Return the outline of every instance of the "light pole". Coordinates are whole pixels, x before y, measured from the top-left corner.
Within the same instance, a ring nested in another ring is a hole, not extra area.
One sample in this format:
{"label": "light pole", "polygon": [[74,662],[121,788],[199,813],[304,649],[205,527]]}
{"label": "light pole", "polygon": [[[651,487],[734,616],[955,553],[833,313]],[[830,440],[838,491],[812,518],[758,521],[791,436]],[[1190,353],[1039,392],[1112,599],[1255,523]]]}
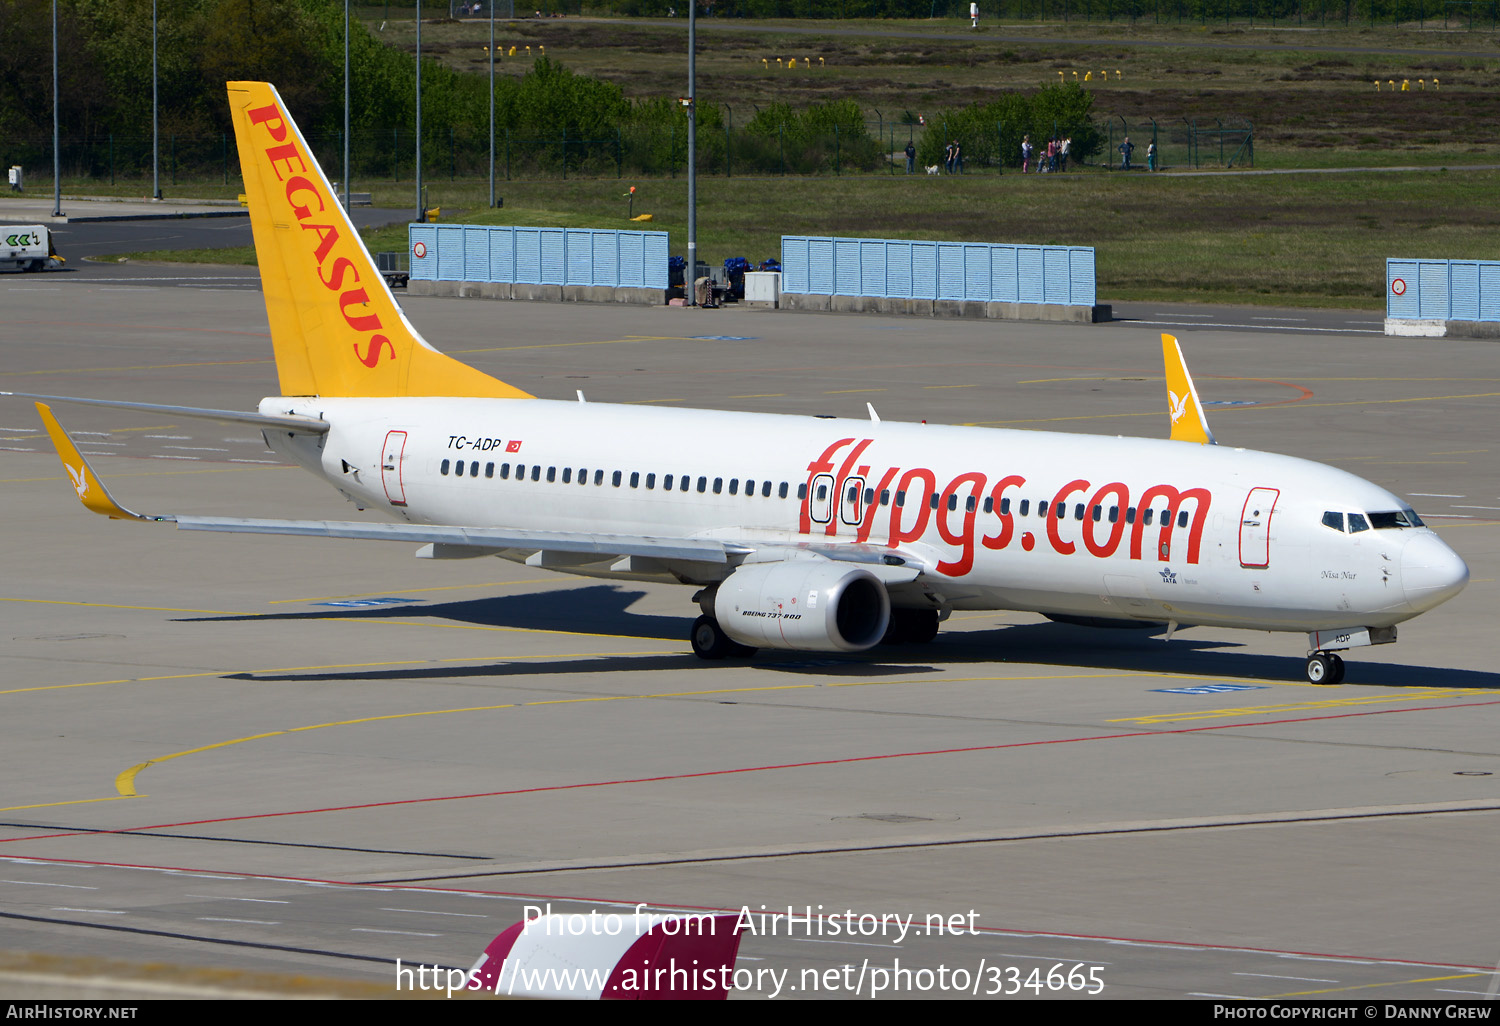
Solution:
{"label": "light pole", "polygon": [[349,13],[349,0],[345,0],[344,7],[344,108],[343,141],[343,200],[346,211],[349,204],[350,176],[349,153],[350,102],[349,32],[350,28]]}
{"label": "light pole", "polygon": [[697,0],[689,0],[688,41],[688,94],[686,99],[687,113],[688,155],[688,246],[687,264],[688,306],[696,305],[695,287],[697,274],[696,211],[696,134],[695,91],[696,12]]}
{"label": "light pole", "polygon": [[421,146],[422,142],[421,123],[421,71],[420,67],[421,51],[421,0],[416,0],[416,34],[415,123],[416,127],[415,148],[415,173],[417,221],[425,221],[425,215],[422,200],[422,159]]}
{"label": "light pole", "polygon": [[153,114],[153,199],[159,201],[162,197],[159,182],[159,118],[157,44],[157,25],[158,21],[157,0],[153,0],[152,9],[152,78]]}
{"label": "light pole", "polygon": [[63,217],[60,204],[60,155],[58,75],[57,6],[57,0],[53,0],[52,5],[53,117],[54,183],[54,208],[52,217]]}
{"label": "light pole", "polygon": [[496,204],[495,183],[495,104],[494,81],[495,49],[494,14],[495,0],[489,0],[489,207],[494,208]]}

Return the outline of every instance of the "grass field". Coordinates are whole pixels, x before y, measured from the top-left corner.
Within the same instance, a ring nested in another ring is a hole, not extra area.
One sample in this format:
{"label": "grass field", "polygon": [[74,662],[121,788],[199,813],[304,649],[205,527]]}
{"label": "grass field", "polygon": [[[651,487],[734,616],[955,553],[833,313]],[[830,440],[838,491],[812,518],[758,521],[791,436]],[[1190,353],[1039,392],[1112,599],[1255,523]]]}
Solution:
{"label": "grass field", "polygon": [[[1340,28],[1323,31],[1212,26],[996,25],[974,35],[952,23],[808,23],[716,25],[704,20],[698,62],[701,97],[731,104],[737,124],[772,99],[797,104],[854,95],[875,121],[937,111],[1093,69],[1096,114],[1111,114],[1143,144],[1152,117],[1164,128],[1176,119],[1246,117],[1254,124],[1256,170],[1418,166],[1420,171],[1259,174],[1106,174],[1096,168],[1050,176],[1014,174],[699,178],[698,245],[703,260],[777,257],[783,233],[1090,245],[1097,248],[1099,297],[1381,308],[1384,258],[1394,256],[1489,258],[1500,256],[1500,171],[1464,165],[1500,164],[1500,56],[1489,33]],[[685,179],[582,179],[500,182],[503,209],[487,210],[487,184],[428,177],[429,203],[443,209],[442,221],[667,230],[673,253],[686,252]],[[541,50],[574,69],[616,81],[629,96],[675,95],[685,87],[684,25],[545,18],[502,26],[502,43]],[[474,72],[486,68],[487,22],[424,24],[424,52]],[[412,182],[355,182],[382,206],[416,206]],[[252,262],[249,250],[144,257]],[[371,249],[405,249],[404,226],[374,234]],[[625,190],[637,185],[635,212],[654,215],[648,226],[627,223]],[[237,185],[181,187],[179,195],[234,195]],[[413,35],[411,22],[391,22],[384,37],[401,46]],[[775,56],[811,58],[812,68],[767,70]],[[498,72],[520,75],[530,63],[507,56]],[[1376,79],[1412,82],[1408,92],[1374,89]]]}

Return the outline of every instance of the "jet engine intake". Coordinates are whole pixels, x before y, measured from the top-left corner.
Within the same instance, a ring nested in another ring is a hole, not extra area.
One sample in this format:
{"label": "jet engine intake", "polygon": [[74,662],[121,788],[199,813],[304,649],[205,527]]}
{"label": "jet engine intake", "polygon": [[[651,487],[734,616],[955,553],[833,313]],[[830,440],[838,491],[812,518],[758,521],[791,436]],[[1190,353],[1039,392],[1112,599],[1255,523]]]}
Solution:
{"label": "jet engine intake", "polygon": [[751,647],[807,651],[863,651],[881,642],[890,618],[890,601],[884,584],[874,574],[857,566],[823,559],[799,559],[782,562],[742,565],[717,588],[713,613],[723,631],[734,641]]}

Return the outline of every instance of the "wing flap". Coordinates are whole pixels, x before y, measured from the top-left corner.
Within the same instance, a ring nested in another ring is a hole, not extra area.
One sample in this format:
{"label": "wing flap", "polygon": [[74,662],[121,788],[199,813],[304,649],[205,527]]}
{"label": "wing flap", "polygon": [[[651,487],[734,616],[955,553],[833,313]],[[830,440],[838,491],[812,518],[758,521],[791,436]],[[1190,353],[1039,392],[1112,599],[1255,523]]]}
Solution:
{"label": "wing flap", "polygon": [[601,559],[613,556],[647,556],[660,559],[724,563],[734,547],[712,540],[654,538],[646,536],[545,532],[492,528],[369,522],[310,521],[193,516],[172,517],[181,530],[408,542],[493,550],[524,549],[597,555]]}

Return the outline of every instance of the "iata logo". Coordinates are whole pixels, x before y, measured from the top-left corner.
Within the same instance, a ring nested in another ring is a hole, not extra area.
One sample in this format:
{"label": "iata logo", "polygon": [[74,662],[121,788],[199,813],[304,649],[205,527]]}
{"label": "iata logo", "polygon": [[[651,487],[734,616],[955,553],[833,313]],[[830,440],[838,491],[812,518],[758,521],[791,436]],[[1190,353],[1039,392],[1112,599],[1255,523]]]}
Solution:
{"label": "iata logo", "polygon": [[1168,567],[1164,567],[1159,574],[1165,584],[1177,584],[1177,574]]}

